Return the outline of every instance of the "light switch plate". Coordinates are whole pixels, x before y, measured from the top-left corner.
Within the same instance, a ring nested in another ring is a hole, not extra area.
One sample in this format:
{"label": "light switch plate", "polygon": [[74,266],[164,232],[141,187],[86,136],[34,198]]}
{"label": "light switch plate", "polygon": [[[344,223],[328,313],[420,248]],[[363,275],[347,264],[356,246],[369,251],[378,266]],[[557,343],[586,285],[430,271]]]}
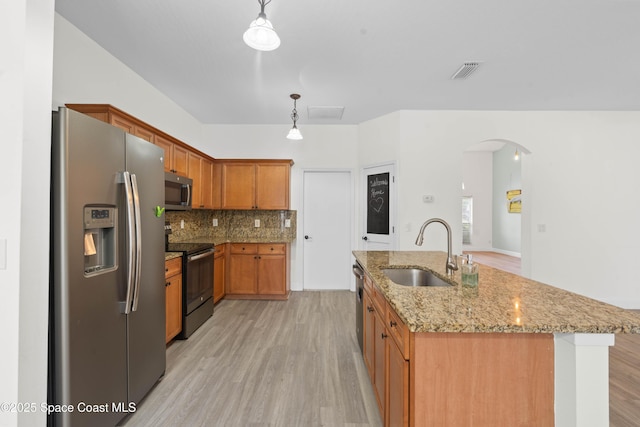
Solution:
{"label": "light switch plate", "polygon": [[181,220],[180,223],[180,228],[183,229],[184,229],[184,220]]}
{"label": "light switch plate", "polygon": [[285,219],[285,226],[286,228],[290,228],[291,226],[291,220],[289,219]]}
{"label": "light switch plate", "polygon": [[255,228],[260,227],[260,219],[255,219],[254,222],[254,226],[257,227]]}
{"label": "light switch plate", "polygon": [[217,218],[213,218],[212,221],[212,225],[215,227],[219,226],[218,225],[218,220]]}

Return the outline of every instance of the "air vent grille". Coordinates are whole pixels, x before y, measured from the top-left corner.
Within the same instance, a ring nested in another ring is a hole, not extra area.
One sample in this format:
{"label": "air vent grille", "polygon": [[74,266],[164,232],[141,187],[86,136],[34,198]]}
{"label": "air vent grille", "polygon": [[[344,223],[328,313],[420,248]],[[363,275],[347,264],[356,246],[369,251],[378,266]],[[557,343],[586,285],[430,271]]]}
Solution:
{"label": "air vent grille", "polygon": [[452,75],[451,79],[464,79],[468,78],[471,74],[475,72],[480,65],[480,62],[466,62]]}

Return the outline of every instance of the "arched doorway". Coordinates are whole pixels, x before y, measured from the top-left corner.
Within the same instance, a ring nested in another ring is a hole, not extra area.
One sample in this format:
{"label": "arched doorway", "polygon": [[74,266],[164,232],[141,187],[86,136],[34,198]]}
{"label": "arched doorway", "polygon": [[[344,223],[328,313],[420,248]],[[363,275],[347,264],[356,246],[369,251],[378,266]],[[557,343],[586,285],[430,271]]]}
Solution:
{"label": "arched doorway", "polygon": [[523,218],[527,214],[520,209],[526,205],[526,192],[521,191],[526,185],[522,165],[530,151],[516,142],[504,139],[490,139],[470,145],[463,154],[462,222],[463,234],[463,251],[476,254],[477,260],[493,266],[522,275],[521,264],[522,253],[529,253],[522,250],[523,240]]}

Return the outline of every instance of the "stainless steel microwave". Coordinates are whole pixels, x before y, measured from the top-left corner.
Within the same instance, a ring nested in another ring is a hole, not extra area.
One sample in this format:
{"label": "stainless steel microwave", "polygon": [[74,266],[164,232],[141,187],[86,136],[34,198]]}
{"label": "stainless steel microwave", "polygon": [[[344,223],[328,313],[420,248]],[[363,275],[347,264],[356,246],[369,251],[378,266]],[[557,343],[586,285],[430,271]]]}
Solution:
{"label": "stainless steel microwave", "polygon": [[192,179],[167,172],[165,172],[165,210],[190,210],[192,207]]}

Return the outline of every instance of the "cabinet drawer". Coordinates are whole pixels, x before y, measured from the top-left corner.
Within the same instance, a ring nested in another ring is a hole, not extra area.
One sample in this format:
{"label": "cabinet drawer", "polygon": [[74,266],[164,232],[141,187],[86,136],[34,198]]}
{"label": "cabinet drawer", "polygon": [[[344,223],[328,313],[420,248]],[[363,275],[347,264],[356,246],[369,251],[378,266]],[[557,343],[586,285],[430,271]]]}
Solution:
{"label": "cabinet drawer", "polygon": [[405,360],[409,360],[409,331],[406,325],[401,320],[392,308],[387,303],[386,308],[386,325],[387,329],[399,348]]}
{"label": "cabinet drawer", "polygon": [[258,248],[258,253],[262,255],[271,254],[285,254],[286,252],[286,245],[284,244],[260,244]]}
{"label": "cabinet drawer", "polygon": [[168,278],[176,275],[181,274],[182,268],[182,257],[177,257],[179,258],[174,258],[165,262],[165,278]]}
{"label": "cabinet drawer", "polygon": [[221,244],[219,245],[215,245],[215,254],[218,255],[224,255],[226,248],[226,244]]}
{"label": "cabinet drawer", "polygon": [[258,244],[252,243],[242,244],[244,243],[232,243],[230,246],[230,252],[233,254],[240,254],[245,253],[252,254],[256,254],[258,249]]}

